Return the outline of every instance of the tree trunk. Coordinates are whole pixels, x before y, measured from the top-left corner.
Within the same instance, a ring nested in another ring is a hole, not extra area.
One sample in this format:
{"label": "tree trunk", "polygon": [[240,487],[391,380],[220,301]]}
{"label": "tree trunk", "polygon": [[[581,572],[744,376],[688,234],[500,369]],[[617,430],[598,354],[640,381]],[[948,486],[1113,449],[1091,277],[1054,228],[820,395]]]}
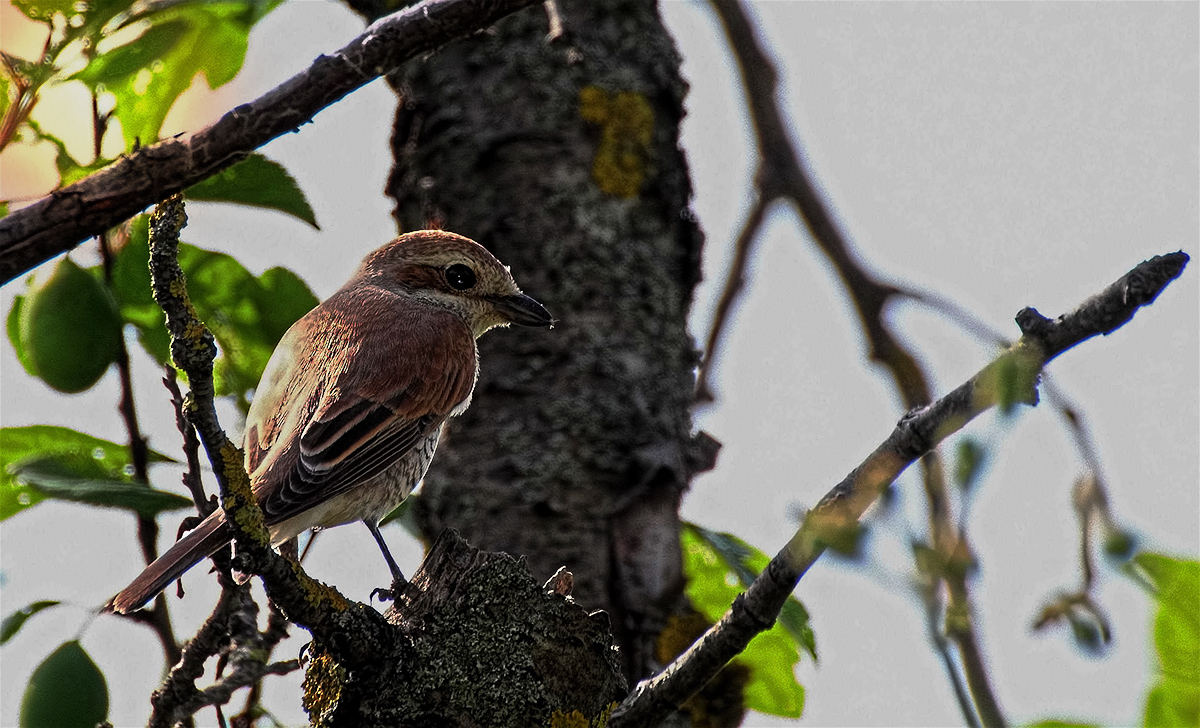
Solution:
{"label": "tree trunk", "polygon": [[678,522],[678,502],[692,475],[712,464],[716,443],[706,436],[692,437],[690,417],[696,352],[685,326],[692,290],[698,279],[702,238],[689,210],[690,182],[678,139],[685,85],[679,74],[679,57],[653,3],[642,0],[558,3],[564,32],[548,40],[549,14],[532,8],[509,17],[486,32],[445,46],[424,61],[409,64],[389,78],[401,97],[393,135],[394,168],[389,184],[401,230],[438,226],[474,238],[511,266],[517,279],[559,319],[553,330],[486,336],[480,342],[482,370],[473,406],[452,422],[414,511],[429,541],[450,526],[478,548],[524,556],[539,582],[564,566],[575,575],[574,597],[586,608],[608,611],[628,679],[644,678],[666,658],[655,654],[655,640],[671,615],[684,609]]}

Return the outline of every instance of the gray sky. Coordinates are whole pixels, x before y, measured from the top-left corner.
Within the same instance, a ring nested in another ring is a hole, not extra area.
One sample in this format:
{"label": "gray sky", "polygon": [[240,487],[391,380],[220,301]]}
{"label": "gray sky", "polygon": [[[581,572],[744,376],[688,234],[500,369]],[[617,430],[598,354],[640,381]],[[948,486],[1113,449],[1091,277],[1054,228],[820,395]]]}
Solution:
{"label": "gray sky", "polygon": [[[757,2],[754,16],[783,71],[783,101],[797,139],[862,260],[881,276],[948,295],[1009,336],[1017,335],[1011,317],[1028,304],[1051,316],[1064,312],[1151,255],[1180,249],[1196,254],[1200,192],[1196,3],[986,4]],[[685,518],[734,533],[773,554],[791,535],[797,505],[811,506],[884,438],[902,412],[884,374],[863,363],[863,340],[835,278],[788,209],[773,212],[715,377],[719,402],[698,412],[696,424],[724,442],[718,469],[697,479],[683,506]],[[1028,627],[1042,601],[1078,580],[1070,489],[1082,465],[1054,411],[1039,407],[1008,421],[985,415],[969,428],[995,455],[969,512],[969,530],[983,567],[975,586],[982,641],[1002,707],[1013,722],[1058,717],[1122,724],[1138,721],[1150,671],[1149,604],[1139,590],[1106,568],[1099,592],[1117,635],[1105,659],[1083,656],[1063,633],[1031,635]],[[1200,550],[1200,303],[1193,264],[1156,304],[1115,335],[1087,343],[1051,365],[1052,381],[1084,410],[1100,452],[1116,515],[1151,548],[1195,556]],[[808,690],[804,725],[948,725],[962,723],[947,682],[927,642],[920,605],[911,595],[906,542],[925,523],[917,482],[903,477],[900,512],[873,527],[871,558],[864,566],[819,562],[796,590],[815,619],[821,664],[802,661],[797,674]],[[185,240],[232,253],[255,271],[282,264],[297,270],[322,298],[338,288],[364,255],[393,234],[383,187],[393,96],[378,81],[262,150],[296,175],[317,212],[320,233],[277,214],[193,204]],[[70,599],[79,606],[40,614],[1,652],[0,725],[14,725],[26,675],[56,644],[77,634],[86,613],[132,577],[138,557],[129,516],[46,502],[2,525],[3,613],[42,598]],[[705,335],[730,245],[749,197],[753,158],[735,69],[707,4],[668,0],[662,14],[678,38],[691,88],[683,136],[709,247],[692,321],[697,339]],[[208,119],[265,91],[356,34],[362,26],[338,5],[303,0],[283,5],[255,30],[243,76],[216,94]],[[120,440],[113,375],[88,394],[65,399],[24,376],[6,343],[0,356],[2,424],[57,423]],[[108,675],[115,725],[144,722],[147,697],[159,679],[157,646],[147,629],[104,617],[86,625],[82,642]],[[892,318],[933,372],[937,393],[953,387],[988,361],[992,349],[932,312],[905,305]],[[365,528],[345,528],[323,535],[309,568],[358,599],[379,582],[382,566]],[[158,449],[177,448],[169,407],[148,359],[135,360],[141,413]],[[214,589],[197,573],[174,614],[184,635],[207,614]],[[288,724],[304,723],[296,678],[274,681],[267,702]],[[396,528],[385,533],[402,565],[419,562],[419,548]],[[794,725],[792,721],[753,716],[746,725]],[[163,468],[157,486],[172,487],[177,477]],[[18,287],[0,290],[4,312]],[[298,629],[284,656],[307,640]]]}

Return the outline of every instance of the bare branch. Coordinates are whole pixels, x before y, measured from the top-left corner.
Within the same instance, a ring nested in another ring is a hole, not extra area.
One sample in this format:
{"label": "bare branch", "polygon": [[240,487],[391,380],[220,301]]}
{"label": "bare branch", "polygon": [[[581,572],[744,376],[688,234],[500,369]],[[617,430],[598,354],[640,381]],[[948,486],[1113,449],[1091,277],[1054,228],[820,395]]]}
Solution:
{"label": "bare branch", "polygon": [[763,223],[768,202],[760,195],[754,200],[735,244],[734,257],[730,265],[725,284],[715,312],[713,322],[704,349],[704,357],[698,372],[695,393],[698,402],[712,402],[714,397],[709,384],[709,376],[725,327],[734,305],[745,283],[745,272],[750,260],[753,244]]}
{"label": "bare branch", "polygon": [[[1010,397],[1005,385],[1016,367],[1019,380],[1029,384],[1023,400],[1036,404],[1035,378],[1044,366],[1067,349],[1098,334],[1110,332],[1129,319],[1139,306],[1149,304],[1183,269],[1189,257],[1181,252],[1156,257],[1140,264],[1098,296],[1086,301],[1074,311],[1053,321],[1032,315],[1032,309],[1025,309],[1016,317],[1024,334],[1018,342],[965,383],[932,404],[908,412],[888,438],[808,513],[802,526],[714,627],[656,676],[640,683],[629,697],[615,710],[608,725],[618,728],[656,725],[704,685],[725,663],[741,652],[755,635],[769,628],[801,577],[823,553],[829,535],[854,526],[883,491],[903,470],[981,413]],[[981,719],[987,725],[991,717],[981,708]]]}
{"label": "bare branch", "polygon": [[[226,704],[236,690],[256,684],[264,675],[283,674],[299,669],[298,661],[267,662],[270,652],[286,633],[286,623],[273,612],[271,622],[266,631],[259,633],[256,624],[258,609],[245,587],[235,587],[225,591],[213,612],[185,648],[182,658],[172,669],[163,684],[151,698],[153,709],[148,725],[163,728],[172,726],[206,706],[220,706]],[[195,681],[204,674],[204,664],[211,656],[227,655],[233,670],[211,686],[202,690],[196,687]]]}
{"label": "bare branch", "polygon": [[330,55],[319,56],[308,69],[255,100],[231,110],[215,123],[184,140],[170,139],[138,150],[89,177],[54,192],[35,203],[0,219],[0,283],[5,283],[42,262],[118,224],[147,208],[234,164],[265,143],[308,122],[322,109],[398,66],[457,37],[485,27],[537,0],[426,0],[378,21],[346,46]]}

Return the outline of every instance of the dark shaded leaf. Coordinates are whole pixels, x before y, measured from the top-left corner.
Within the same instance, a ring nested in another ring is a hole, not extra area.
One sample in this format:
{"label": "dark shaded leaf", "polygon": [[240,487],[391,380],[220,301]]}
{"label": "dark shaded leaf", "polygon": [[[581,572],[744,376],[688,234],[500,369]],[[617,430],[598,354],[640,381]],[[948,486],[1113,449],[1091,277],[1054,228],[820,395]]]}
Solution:
{"label": "dark shaded leaf", "polygon": [[182,245],[179,254],[179,262],[187,277],[189,294],[197,312],[217,339],[221,354],[213,368],[217,395],[234,395],[243,411],[248,408],[247,393],[256,386],[276,344],[290,325],[317,305],[317,299],[299,277],[286,269],[274,268],[256,278],[231,256]]}
{"label": "dark shaded leaf", "polygon": [[198,201],[235,203],[277,210],[293,216],[319,229],[312,209],[296,182],[283,166],[257,153],[252,153],[245,159],[215,175],[187,189],[184,194],[189,199]]}
{"label": "dark shaded leaf", "polygon": [[956,484],[965,492],[971,491],[978,480],[986,461],[987,451],[985,447],[971,437],[964,437],[958,443],[956,449],[956,458],[954,475]]}
{"label": "dark shaded leaf", "polygon": [[[43,499],[42,493],[18,481],[12,468],[23,461],[53,455],[93,458],[105,478],[120,479],[131,466],[128,447],[62,427],[43,425],[0,429],[0,520],[5,519]],[[174,462],[172,458],[151,449],[148,454],[150,462]]]}
{"label": "dark shaded leaf", "polygon": [[[236,395],[244,411],[247,406],[246,393],[258,384],[263,369],[280,338],[293,323],[317,305],[318,301],[306,284],[294,273],[282,268],[273,268],[256,277],[230,256],[184,244],[180,248],[179,261],[187,279],[189,295],[200,317],[216,336],[220,351],[214,373],[218,395]],[[166,331],[161,310],[153,300],[149,287],[147,218],[143,214],[132,222],[128,240],[117,254],[114,266],[112,288],[124,320],[136,327],[142,344],[161,364],[169,361],[169,337]]]}
{"label": "dark shaded leaf", "polygon": [[20,629],[30,617],[47,608],[55,606],[62,603],[56,600],[44,600],[31,603],[22,609],[6,616],[0,624],[0,645],[9,641]]}
{"label": "dark shaded leaf", "polygon": [[148,216],[143,214],[136,217],[130,222],[128,239],[116,253],[113,265],[111,289],[118,303],[122,319],[136,328],[139,340],[145,350],[161,364],[169,363],[169,335],[165,327],[163,311],[153,299],[149,269],[148,226]]}
{"label": "dark shaded leaf", "polygon": [[44,497],[133,511],[148,518],[153,518],[160,512],[193,506],[192,500],[173,493],[153,489],[141,483],[106,476],[103,468],[93,459],[77,455],[50,455],[19,462],[9,467],[13,474]]}
{"label": "dark shaded leaf", "polygon": [[108,694],[106,682],[103,674],[78,641],[72,640],[64,643],[44,660],[34,671],[23,695],[19,721],[20,728],[92,728],[106,719],[108,711]]}

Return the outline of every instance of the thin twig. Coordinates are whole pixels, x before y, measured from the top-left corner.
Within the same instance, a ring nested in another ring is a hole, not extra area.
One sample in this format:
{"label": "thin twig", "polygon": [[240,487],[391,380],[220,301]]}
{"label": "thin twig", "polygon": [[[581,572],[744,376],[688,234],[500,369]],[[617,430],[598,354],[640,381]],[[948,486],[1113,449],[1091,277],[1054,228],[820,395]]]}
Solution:
{"label": "thin twig", "polygon": [[760,195],[754,200],[743,224],[734,247],[734,255],[729,267],[725,285],[715,311],[713,320],[704,350],[704,357],[699,368],[695,389],[695,399],[699,402],[712,402],[714,397],[709,384],[709,377],[728,319],[745,284],[745,272],[751,258],[752,249],[764,220],[768,201]]}
{"label": "thin twig", "polygon": [[212,512],[213,506],[203,488],[199,458],[199,443],[194,429],[185,416],[183,396],[178,386],[176,369],[169,365],[164,365],[163,383],[171,395],[175,412],[176,426],[182,437],[187,469],[181,478],[192,497],[200,516],[205,517]]}
{"label": "thin twig", "polygon": [[[129,354],[124,337],[120,335],[116,355],[116,362],[121,390],[118,402],[118,408],[127,432],[131,460],[135,479],[149,487],[149,451],[146,439],[141,432],[136,411]],[[175,664],[180,659],[180,649],[175,637],[166,600],[159,594],[150,612],[151,618],[148,622],[153,628],[162,648],[167,665]],[[157,540],[160,530],[155,518],[139,514],[137,518],[136,534],[145,563],[150,564],[158,557]],[[111,289],[114,260],[107,233],[97,236],[105,284]],[[101,132],[96,126],[95,133],[100,136]]]}
{"label": "thin twig", "polygon": [[926,628],[931,636],[931,640],[946,672],[961,713],[964,717],[968,728],[979,728],[978,716],[962,682],[958,677],[958,670],[950,650],[948,641],[942,631],[941,623],[944,606],[941,597],[941,581],[930,577],[927,584],[922,584],[921,595],[926,607]]}
{"label": "thin twig", "polygon": [[[1180,251],[1143,262],[1103,292],[1080,305],[1076,310],[1051,322],[1027,307],[1016,316],[1023,335],[1019,341],[968,381],[934,403],[906,414],[886,441],[826,495],[806,517],[802,526],[745,592],[737,597],[728,612],[683,654],[653,678],[643,681],[613,713],[608,726],[615,728],[656,725],[703,686],[757,634],[771,627],[796,584],[822,554],[829,534],[852,527],[904,469],[984,411],[1015,396],[1029,404],[1036,403],[1036,375],[1047,364],[1068,349],[1096,335],[1110,332],[1129,319],[1138,308],[1152,302],[1182,271],[1189,257]],[[1028,390],[1015,392],[1003,383],[1013,381],[1014,371],[1018,382],[1026,382]]]}

